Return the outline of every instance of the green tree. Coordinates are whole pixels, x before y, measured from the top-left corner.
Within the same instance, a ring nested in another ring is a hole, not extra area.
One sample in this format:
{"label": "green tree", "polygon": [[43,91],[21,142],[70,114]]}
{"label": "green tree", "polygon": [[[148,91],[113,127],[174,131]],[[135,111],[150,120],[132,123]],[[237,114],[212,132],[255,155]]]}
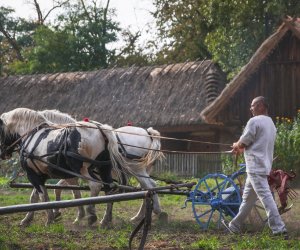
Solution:
{"label": "green tree", "polygon": [[77,70],[82,69],[83,62],[77,59],[81,57],[76,54],[76,50],[72,49],[73,45],[76,41],[74,36],[62,31],[54,31],[48,27],[41,25],[37,30],[36,28],[33,38],[35,45],[29,50],[24,52],[25,61],[16,60],[10,64],[10,74],[27,74],[45,72],[59,72],[64,71]]}
{"label": "green tree", "polygon": [[300,14],[300,1],[296,0],[210,0],[204,1],[200,0],[153,0],[157,9],[154,15],[157,19],[158,35],[163,44],[162,48],[158,54],[158,61],[182,61],[209,58],[213,59],[220,64],[225,72],[233,73],[246,63],[257,48],[278,26],[285,15],[296,16]]}
{"label": "green tree", "polygon": [[[43,15],[39,13],[38,18],[39,27],[35,31],[33,37],[34,44],[31,49],[22,52],[27,59],[24,61],[16,60],[10,64],[10,73],[14,74],[54,72],[65,71],[92,70],[100,68],[105,68],[110,65],[127,66],[135,61],[140,65],[147,64],[147,59],[135,45],[140,35],[139,33],[133,33],[128,30],[123,31],[119,28],[119,24],[113,20],[115,14],[115,10],[109,8],[110,0],[106,1],[106,5],[104,7],[94,1],[90,4],[86,1],[80,0],[75,3],[64,3],[65,11],[59,15],[55,22],[56,26],[45,25]],[[117,35],[122,32],[125,44],[118,53],[112,48],[111,44],[117,41]]]}
{"label": "green tree", "polygon": [[32,46],[33,41],[30,34],[35,28],[37,26],[33,23],[28,22],[22,18],[14,18],[13,15],[15,11],[10,8],[0,7],[0,54],[1,70],[1,74],[4,67],[16,59],[20,61],[24,61],[24,58],[22,54],[22,49]]}
{"label": "green tree", "polygon": [[155,0],[154,3],[156,10],[153,14],[156,19],[158,38],[159,46],[156,42],[156,45],[159,50],[157,54],[157,61],[161,63],[180,62],[188,60],[204,59],[211,56],[205,43],[206,34],[211,30],[211,25],[202,11],[206,6],[206,1],[192,0]]}
{"label": "green tree", "polygon": [[98,6],[97,1],[93,1],[91,5],[86,5],[85,0],[81,0],[74,4],[69,4],[66,9],[66,12],[61,15],[58,20],[59,21],[60,29],[72,35],[76,38],[76,42],[72,44],[74,50],[76,50],[76,54],[80,56],[80,59],[86,67],[86,68],[91,69],[103,67],[107,67],[109,62],[110,57],[114,54],[114,50],[108,50],[107,45],[113,42],[117,41],[117,32],[120,32],[119,24],[112,19],[115,14],[115,9],[109,9],[110,0],[107,0],[105,7]]}
{"label": "green tree", "polygon": [[110,65],[112,66],[125,67],[129,67],[134,65],[137,66],[145,66],[151,64],[152,60],[151,56],[148,54],[144,52],[144,48],[141,47],[138,43],[140,36],[141,38],[141,33],[139,32],[133,33],[128,29],[124,30],[123,30],[121,34],[124,42],[124,45],[117,51],[113,57],[111,57]]}
{"label": "green tree", "polygon": [[221,64],[225,72],[231,72],[231,76],[245,64],[246,64],[255,51],[267,37],[269,37],[278,27],[281,23],[283,18],[287,15],[295,16],[300,14],[300,2],[293,0],[249,0],[245,1],[241,0],[213,0],[210,7],[211,11],[209,14],[211,18],[214,27],[212,32],[208,33],[205,41],[213,56],[213,59]]}

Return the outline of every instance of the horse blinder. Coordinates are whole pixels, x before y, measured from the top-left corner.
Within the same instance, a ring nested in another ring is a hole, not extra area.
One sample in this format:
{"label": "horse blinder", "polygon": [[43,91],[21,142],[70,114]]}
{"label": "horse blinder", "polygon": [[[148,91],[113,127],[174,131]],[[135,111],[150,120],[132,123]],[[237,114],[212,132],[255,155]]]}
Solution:
{"label": "horse blinder", "polygon": [[13,143],[17,141],[20,137],[19,135],[11,135],[5,136],[4,132],[3,134],[3,129],[0,125],[1,129],[0,134],[0,157],[3,161],[4,160],[11,158],[14,151],[16,151],[17,146],[19,146],[19,142],[14,145],[12,145]]}

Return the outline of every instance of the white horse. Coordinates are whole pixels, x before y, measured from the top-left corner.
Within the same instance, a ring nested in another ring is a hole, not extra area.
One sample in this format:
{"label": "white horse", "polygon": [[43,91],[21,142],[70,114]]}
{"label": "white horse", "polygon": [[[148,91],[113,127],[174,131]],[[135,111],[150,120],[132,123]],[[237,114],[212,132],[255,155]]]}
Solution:
{"label": "white horse", "polygon": [[[115,133],[118,139],[120,145],[120,149],[125,157],[128,166],[126,172],[136,177],[142,188],[148,189],[156,186],[155,182],[150,177],[151,170],[154,162],[163,158],[163,154],[159,151],[161,147],[159,136],[161,134],[156,130],[149,128],[146,130],[142,128],[133,126],[125,126],[115,130]],[[55,123],[73,123],[77,121],[69,115],[56,110],[46,110],[42,111],[37,111],[47,119]],[[112,221],[112,204],[108,204],[106,212],[101,224],[106,225]],[[62,179],[57,183],[60,185],[78,185],[78,178],[72,178],[70,179]],[[138,213],[130,220],[135,221],[139,221],[143,218],[145,210],[145,203],[144,201]],[[154,213],[159,214],[161,211],[158,196],[154,195],[153,209]],[[79,206],[77,217],[74,222],[77,222],[84,217],[84,209]],[[55,192],[56,200],[60,200],[62,189],[56,189]],[[81,194],[79,190],[73,190],[74,198],[80,198]],[[60,215],[59,209],[54,209],[55,217]]]}
{"label": "white horse", "polygon": [[[58,128],[39,113],[30,109],[22,108],[18,108],[2,114],[0,118],[0,154],[3,159],[10,157],[13,150],[19,143],[20,147],[20,161],[23,168],[26,172],[29,180],[34,187],[30,200],[34,203],[38,202],[39,198],[43,201],[49,201],[48,193],[45,185],[46,180],[50,178],[70,178],[76,174],[88,179],[91,195],[96,194],[97,196],[103,184],[108,191],[113,182],[111,174],[111,166],[117,174],[119,171],[119,165],[126,168],[126,163],[123,156],[119,152],[117,139],[110,126],[106,125],[97,125],[87,122],[77,122],[65,127]],[[100,162],[109,158],[113,164],[98,167],[102,183],[94,180],[91,173],[96,165],[95,161]],[[29,212],[21,222],[21,225],[28,226],[33,219],[34,212]],[[89,205],[87,211],[90,221],[94,221],[95,213],[95,205]],[[54,215],[52,210],[48,208],[46,226],[54,221]]]}

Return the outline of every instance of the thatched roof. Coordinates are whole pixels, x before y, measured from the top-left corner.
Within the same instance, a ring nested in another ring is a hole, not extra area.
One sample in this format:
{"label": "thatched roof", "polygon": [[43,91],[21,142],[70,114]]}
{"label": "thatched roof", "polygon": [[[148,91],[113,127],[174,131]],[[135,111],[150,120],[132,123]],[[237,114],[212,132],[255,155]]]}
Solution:
{"label": "thatched roof", "polygon": [[168,126],[202,124],[200,112],[219,95],[225,84],[225,77],[219,68],[210,60],[160,66],[103,69],[98,71],[31,75],[17,76],[11,76],[0,78],[0,114],[18,107],[25,107],[38,110],[49,109],[58,109],[73,115],[78,119],[85,117],[109,124],[116,127],[125,125],[129,119],[135,126]]}
{"label": "thatched roof", "polygon": [[263,43],[258,49],[255,53],[250,60],[234,78],[224,89],[220,95],[209,105],[201,112],[201,116],[205,122],[210,123],[215,123],[217,115],[224,109],[229,102],[231,98],[233,98],[237,92],[239,90],[245,86],[249,78],[257,71],[259,67],[273,51],[279,43],[283,38],[287,32],[291,31],[299,40],[300,38],[300,18],[286,18],[276,32],[267,39]]}

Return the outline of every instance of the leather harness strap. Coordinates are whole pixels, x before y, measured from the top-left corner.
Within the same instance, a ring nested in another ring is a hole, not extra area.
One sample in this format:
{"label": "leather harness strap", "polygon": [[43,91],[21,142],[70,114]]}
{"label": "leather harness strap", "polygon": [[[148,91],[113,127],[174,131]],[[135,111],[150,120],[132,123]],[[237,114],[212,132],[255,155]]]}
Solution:
{"label": "leather harness strap", "polygon": [[143,157],[135,155],[134,155],[127,152],[125,148],[118,135],[118,133],[114,133],[116,134],[117,141],[118,139],[119,149],[120,153],[125,157],[129,159],[140,159]]}

